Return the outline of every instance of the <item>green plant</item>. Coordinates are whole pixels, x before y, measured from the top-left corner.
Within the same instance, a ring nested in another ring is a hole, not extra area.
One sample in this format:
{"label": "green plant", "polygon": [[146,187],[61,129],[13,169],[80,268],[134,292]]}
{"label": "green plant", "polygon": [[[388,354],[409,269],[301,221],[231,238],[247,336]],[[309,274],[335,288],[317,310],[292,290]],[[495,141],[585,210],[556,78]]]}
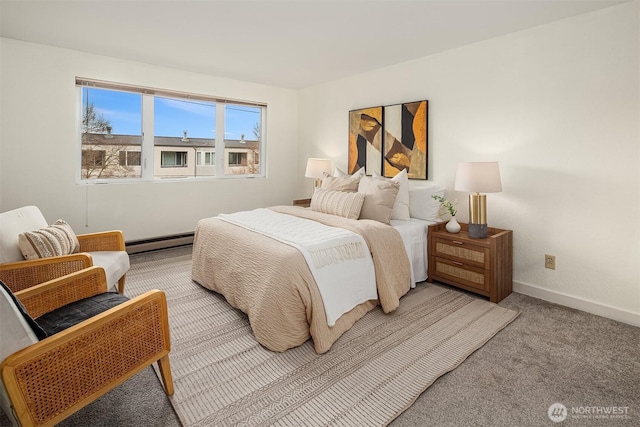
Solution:
{"label": "green plant", "polygon": [[432,198],[439,202],[443,208],[447,210],[452,217],[456,215],[457,211],[456,207],[454,206],[458,203],[452,203],[442,196],[436,195],[432,195]]}

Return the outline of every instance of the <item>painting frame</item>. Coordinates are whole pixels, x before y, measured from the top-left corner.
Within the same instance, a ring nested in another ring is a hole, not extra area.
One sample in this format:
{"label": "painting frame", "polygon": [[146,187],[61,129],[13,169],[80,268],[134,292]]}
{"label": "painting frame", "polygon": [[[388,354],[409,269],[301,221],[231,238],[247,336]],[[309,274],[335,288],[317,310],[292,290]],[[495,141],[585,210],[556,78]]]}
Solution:
{"label": "painting frame", "polygon": [[383,127],[383,120],[384,106],[371,107],[353,110],[349,110],[349,131],[348,154],[348,173],[353,174],[361,168],[364,168],[366,175],[371,175],[375,172],[376,173],[382,174],[382,151]]}
{"label": "painting frame", "polygon": [[382,171],[382,175],[386,177],[393,177],[406,168],[409,179],[428,180],[428,100],[421,100],[406,103],[387,105],[383,107]]}

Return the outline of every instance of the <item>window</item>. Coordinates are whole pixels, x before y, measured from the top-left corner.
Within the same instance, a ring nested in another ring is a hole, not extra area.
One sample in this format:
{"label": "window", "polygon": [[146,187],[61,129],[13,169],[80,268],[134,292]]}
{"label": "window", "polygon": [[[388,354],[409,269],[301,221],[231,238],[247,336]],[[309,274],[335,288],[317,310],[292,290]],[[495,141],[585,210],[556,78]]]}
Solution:
{"label": "window", "polygon": [[187,152],[185,152],[161,151],[161,167],[187,167]]}
{"label": "window", "polygon": [[229,166],[246,166],[247,164],[247,153],[241,152],[230,152],[229,155]]}
{"label": "window", "polygon": [[82,152],[82,164],[83,168],[90,169],[102,168],[105,164],[106,154],[105,150],[92,149],[94,150],[87,150]]}
{"label": "window", "polygon": [[141,168],[131,168],[126,162],[122,163],[120,153],[134,147],[140,149],[142,140],[142,132],[141,95],[132,93],[95,88],[82,87],[82,115],[81,146],[82,162],[81,175],[82,179],[132,178],[141,176]]}
{"label": "window", "polygon": [[215,166],[215,153],[213,152],[208,152],[198,151],[197,154],[197,163],[196,161],[197,166]]}
{"label": "window", "polygon": [[126,166],[141,166],[141,151],[119,151],[119,164]]}
{"label": "window", "polygon": [[[203,95],[189,94],[77,78],[76,83],[81,94],[81,113],[82,120],[80,146],[82,156],[80,176],[82,180],[122,178],[149,180],[162,178],[264,175],[263,157],[259,154],[266,148],[263,133],[266,109],[264,104],[226,100]],[[228,160],[216,164],[216,158]]]}
{"label": "window", "polygon": [[234,166],[231,168],[225,168],[225,173],[230,174],[260,174],[261,169],[259,159],[259,154],[261,146],[261,108],[230,103],[225,105],[225,147],[233,148],[237,152],[229,153],[229,166]]}

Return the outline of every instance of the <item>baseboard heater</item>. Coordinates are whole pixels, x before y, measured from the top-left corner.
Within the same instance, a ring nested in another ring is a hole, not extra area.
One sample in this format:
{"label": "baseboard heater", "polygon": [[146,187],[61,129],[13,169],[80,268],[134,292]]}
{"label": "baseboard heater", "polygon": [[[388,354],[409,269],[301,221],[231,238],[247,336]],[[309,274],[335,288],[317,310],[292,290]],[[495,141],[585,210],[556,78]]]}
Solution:
{"label": "baseboard heater", "polygon": [[194,232],[190,233],[178,234],[147,239],[125,242],[127,254],[132,254],[157,250],[164,249],[192,244],[194,239]]}

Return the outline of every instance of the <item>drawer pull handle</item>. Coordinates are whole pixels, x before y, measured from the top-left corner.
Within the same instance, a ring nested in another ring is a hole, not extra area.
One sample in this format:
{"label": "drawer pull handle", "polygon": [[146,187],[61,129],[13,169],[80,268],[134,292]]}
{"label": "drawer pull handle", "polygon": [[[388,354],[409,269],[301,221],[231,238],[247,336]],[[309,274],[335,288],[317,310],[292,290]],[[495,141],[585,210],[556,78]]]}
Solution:
{"label": "drawer pull handle", "polygon": [[463,245],[464,243],[462,242],[453,240],[452,243],[459,245]]}
{"label": "drawer pull handle", "polygon": [[452,261],[452,263],[456,264],[455,265],[461,266],[465,265],[463,263],[455,261]]}

